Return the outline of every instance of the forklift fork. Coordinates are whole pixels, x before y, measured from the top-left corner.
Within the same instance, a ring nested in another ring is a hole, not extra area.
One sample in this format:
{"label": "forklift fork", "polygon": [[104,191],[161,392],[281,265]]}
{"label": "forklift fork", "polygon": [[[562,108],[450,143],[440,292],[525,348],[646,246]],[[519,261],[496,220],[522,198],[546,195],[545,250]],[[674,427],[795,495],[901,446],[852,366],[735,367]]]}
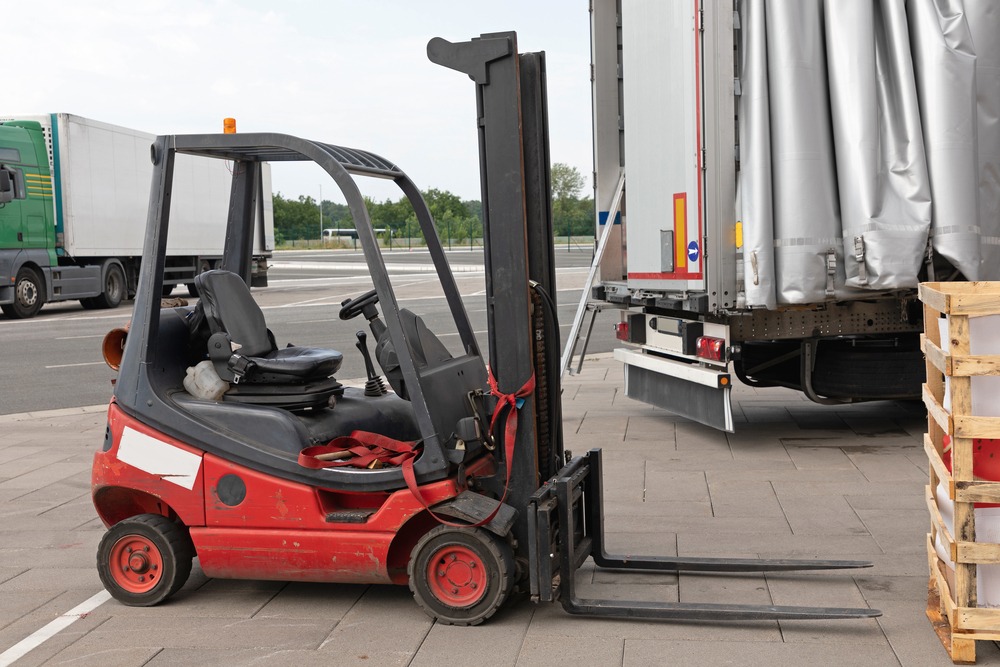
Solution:
{"label": "forklift fork", "polygon": [[881,616],[881,611],[867,608],[836,608],[715,603],[683,603],[579,598],[576,589],[576,572],[589,556],[599,568],[622,570],[709,572],[736,573],[864,568],[873,566],[871,562],[851,560],[810,560],[699,558],[656,556],[631,556],[607,554],[604,543],[601,449],[594,449],[583,456],[574,458],[532,496],[528,506],[529,538],[529,575],[532,598],[537,601],[552,601],[558,598],[567,612],[582,615],[658,620],[723,621],[867,618]]}

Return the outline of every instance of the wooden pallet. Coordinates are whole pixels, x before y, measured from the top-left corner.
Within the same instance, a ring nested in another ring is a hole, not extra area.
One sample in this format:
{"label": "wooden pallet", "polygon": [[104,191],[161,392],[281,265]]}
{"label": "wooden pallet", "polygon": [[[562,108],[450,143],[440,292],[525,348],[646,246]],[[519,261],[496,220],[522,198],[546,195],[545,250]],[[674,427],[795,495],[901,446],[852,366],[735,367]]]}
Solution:
{"label": "wooden pallet", "polygon": [[[972,416],[972,376],[1000,374],[1000,355],[974,356],[970,354],[969,319],[976,316],[1000,315],[1000,282],[968,282],[963,283],[925,283],[920,285],[919,294],[924,306],[925,332],[920,341],[926,360],[927,380],[923,387],[923,399],[928,411],[928,430],[924,443],[929,462],[930,478],[925,494],[932,524],[927,543],[930,574],[927,615],[953,662],[961,664],[975,663],[975,640],[1000,640],[1000,609],[979,609],[977,603],[976,564],[1000,564],[1000,544],[975,542],[974,507],[977,502],[1000,503],[1000,482],[976,479],[973,474],[973,438],[1000,438],[1000,418]],[[954,537],[946,528],[933,493],[942,479],[954,504]],[[955,566],[953,584],[949,580],[949,568],[937,555],[933,544],[939,536],[946,547]],[[941,314],[948,315],[948,353],[942,343],[939,322]],[[952,473],[948,471],[943,460],[945,435],[951,439]],[[944,408],[945,376],[950,379],[951,411]]]}

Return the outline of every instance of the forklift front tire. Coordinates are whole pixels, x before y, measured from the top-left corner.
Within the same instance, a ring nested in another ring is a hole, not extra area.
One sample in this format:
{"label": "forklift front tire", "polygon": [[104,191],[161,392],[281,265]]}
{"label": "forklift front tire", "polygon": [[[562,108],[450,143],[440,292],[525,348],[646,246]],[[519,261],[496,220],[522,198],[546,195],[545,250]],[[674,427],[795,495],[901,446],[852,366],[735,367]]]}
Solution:
{"label": "forklift front tire", "polygon": [[194,550],[187,532],[177,523],[161,515],[143,514],[123,520],[110,528],[103,537],[98,548],[97,559],[98,573],[103,584],[113,597],[128,606],[153,606],[165,600],[181,588],[190,575]]}
{"label": "forklift front tire", "polygon": [[422,537],[414,547],[408,566],[409,586],[418,605],[440,623],[459,626],[476,625],[491,617],[504,603],[511,592],[516,571],[513,554],[509,544],[488,532],[477,528],[454,528],[447,526],[438,526]]}

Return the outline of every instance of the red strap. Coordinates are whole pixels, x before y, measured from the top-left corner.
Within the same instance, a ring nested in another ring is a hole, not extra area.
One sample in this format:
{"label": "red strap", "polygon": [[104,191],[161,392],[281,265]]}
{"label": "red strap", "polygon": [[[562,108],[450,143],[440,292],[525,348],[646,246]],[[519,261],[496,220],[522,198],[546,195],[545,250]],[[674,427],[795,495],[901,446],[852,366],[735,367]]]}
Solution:
{"label": "red strap", "polygon": [[[300,452],[298,462],[304,467],[315,469],[349,466],[353,467],[366,468],[377,460],[384,465],[398,466],[416,457],[418,448],[417,443],[400,441],[375,433],[363,431],[354,431],[351,435],[336,438],[326,445],[309,447]],[[349,452],[353,455],[343,459],[328,461],[320,460],[318,455],[343,452]]]}
{"label": "red strap", "polygon": [[405,460],[402,465],[404,478],[410,491],[438,522],[449,526],[474,528],[486,525],[496,516],[508,495],[516,438],[518,420],[517,399],[530,396],[535,388],[535,377],[533,373],[522,387],[514,393],[506,394],[500,391],[495,377],[491,368],[487,367],[489,384],[492,394],[499,399],[490,424],[490,433],[492,434],[504,408],[508,408],[504,437],[505,467],[505,482],[503,495],[494,510],[484,519],[472,525],[449,522],[433,512],[420,494],[413,469],[413,459]]}
{"label": "red strap", "polygon": [[[535,388],[535,377],[533,373],[520,389],[513,393],[506,394],[500,391],[492,370],[488,367],[488,379],[491,393],[499,399],[490,424],[490,434],[493,434],[502,412],[507,412],[507,417],[504,431],[505,475],[504,492],[498,504],[488,517],[472,525],[450,522],[432,511],[420,492],[416,479],[414,464],[418,447],[418,443],[399,441],[373,432],[355,431],[350,435],[336,438],[327,445],[315,446],[302,450],[299,456],[299,465],[315,469],[348,466],[366,468],[374,461],[378,460],[384,464],[401,466],[404,479],[410,492],[439,523],[453,527],[474,528],[488,524],[498,513],[508,494],[515,447],[518,422],[517,400],[532,395]],[[326,461],[316,459],[317,455],[345,451],[350,451],[354,455],[344,460]]]}

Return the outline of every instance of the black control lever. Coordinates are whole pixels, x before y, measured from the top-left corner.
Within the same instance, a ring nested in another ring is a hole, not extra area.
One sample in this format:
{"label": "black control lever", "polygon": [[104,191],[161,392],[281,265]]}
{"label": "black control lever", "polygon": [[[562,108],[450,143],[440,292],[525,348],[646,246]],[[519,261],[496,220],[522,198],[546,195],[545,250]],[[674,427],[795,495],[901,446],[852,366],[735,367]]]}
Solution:
{"label": "black control lever", "polygon": [[376,397],[385,395],[387,390],[381,377],[376,374],[373,362],[367,347],[367,333],[359,330],[356,334],[358,341],[356,345],[364,359],[367,377],[364,393],[365,397]]}

